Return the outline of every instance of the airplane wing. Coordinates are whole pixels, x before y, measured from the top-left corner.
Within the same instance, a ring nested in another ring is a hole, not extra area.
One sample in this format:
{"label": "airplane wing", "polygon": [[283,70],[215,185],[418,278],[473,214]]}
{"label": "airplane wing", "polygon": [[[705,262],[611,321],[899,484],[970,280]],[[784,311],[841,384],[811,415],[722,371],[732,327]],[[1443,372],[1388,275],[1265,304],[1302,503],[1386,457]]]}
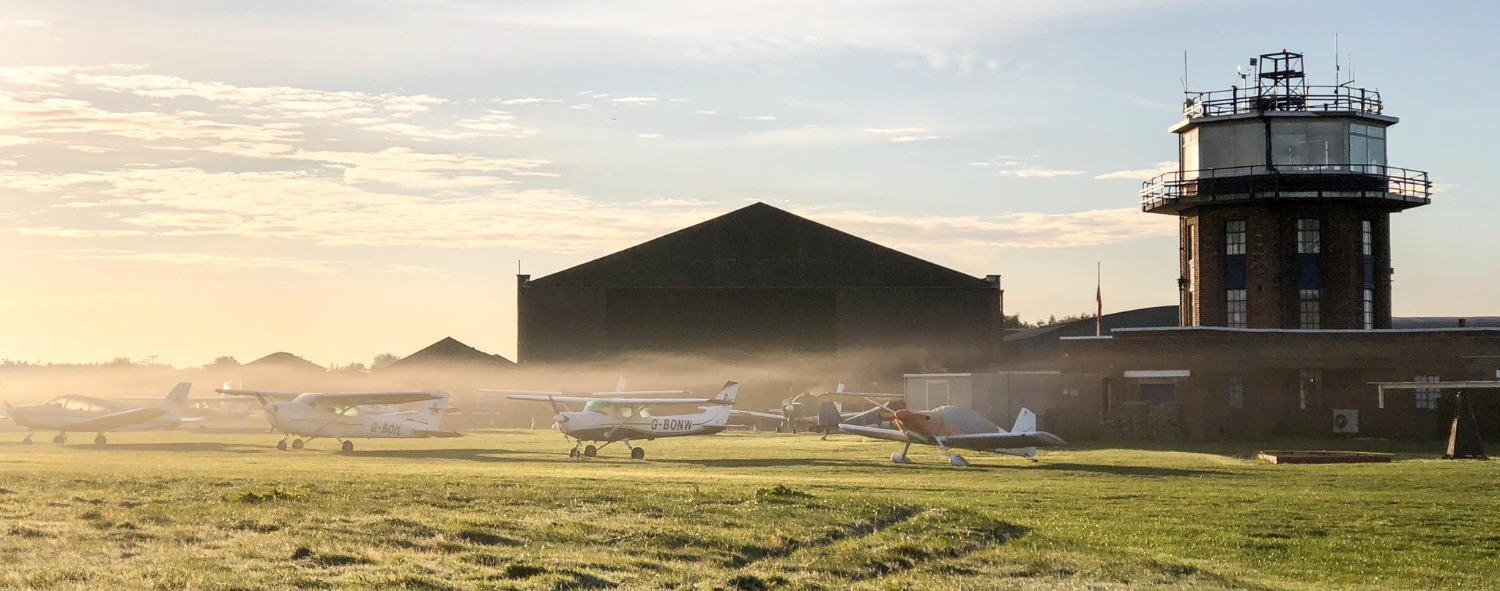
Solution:
{"label": "airplane wing", "polygon": [[299,393],[274,391],[254,390],[226,388],[218,388],[215,391],[225,395],[238,396],[249,396],[258,398],[262,400],[291,401],[301,394]]}
{"label": "airplane wing", "polygon": [[166,409],[155,407],[148,407],[128,410],[109,414],[68,426],[67,431],[92,431],[99,432],[108,431],[132,425],[159,417],[168,413]]}
{"label": "airplane wing", "polygon": [[387,391],[383,392],[318,393],[310,393],[299,395],[298,399],[312,406],[338,407],[368,405],[394,405],[438,399],[444,396],[440,393],[428,391]]}
{"label": "airplane wing", "polygon": [[982,433],[946,436],[942,439],[951,446],[967,447],[1012,448],[1061,446],[1067,445],[1066,441],[1057,436],[1047,432],[1038,431],[1019,433]]}
{"label": "airplane wing", "polygon": [[586,403],[594,401],[599,401],[607,404],[625,406],[640,406],[670,404],[702,404],[712,402],[714,399],[700,398],[602,398],[589,397],[513,394],[507,395],[507,399],[544,402],[571,403]]}
{"label": "airplane wing", "polygon": [[780,413],[764,412],[732,409],[729,413],[733,416],[745,416],[777,420],[785,420],[786,416]]}
{"label": "airplane wing", "polygon": [[906,443],[911,441],[908,435],[902,431],[898,430],[848,424],[840,424],[839,427],[842,431],[868,437]]}

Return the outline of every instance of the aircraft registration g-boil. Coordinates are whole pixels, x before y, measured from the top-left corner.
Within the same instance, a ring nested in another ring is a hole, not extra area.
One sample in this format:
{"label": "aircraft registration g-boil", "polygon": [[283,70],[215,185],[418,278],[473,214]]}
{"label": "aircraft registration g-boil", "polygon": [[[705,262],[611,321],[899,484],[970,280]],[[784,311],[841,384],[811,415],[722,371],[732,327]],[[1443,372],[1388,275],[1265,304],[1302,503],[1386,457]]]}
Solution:
{"label": "aircraft registration g-boil", "polygon": [[97,432],[94,444],[103,446],[106,442],[105,432],[113,432],[175,429],[183,424],[195,422],[199,419],[183,416],[192,383],[180,383],[156,406],[136,406],[114,401],[79,395],[65,395],[42,404],[21,406],[15,406],[5,403],[6,413],[0,417],[7,417],[29,431],[22,443],[32,443],[32,432],[38,430],[60,432],[53,439],[54,443],[65,444],[68,432]]}
{"label": "aircraft registration g-boil", "polygon": [[[483,389],[476,392],[486,394],[504,394],[508,399],[547,402],[555,412],[554,421],[565,437],[576,441],[568,457],[594,457],[600,449],[614,442],[622,442],[629,448],[633,459],[645,459],[645,449],[631,444],[632,440],[717,434],[725,429],[732,407],[741,385],[730,380],[714,398],[633,398],[628,395],[690,394],[686,390],[668,391],[626,391],[600,392],[593,396],[566,396],[561,392]],[[648,410],[657,406],[700,405],[701,413],[673,415],[654,415]],[[568,411],[563,404],[580,403],[584,405],[582,411]],[[579,450],[584,441],[605,443],[598,447],[591,444]]]}
{"label": "aircraft registration g-boil", "polygon": [[[859,415],[864,411],[844,411],[841,402],[825,401],[815,408],[809,399],[817,399],[829,397],[856,397],[871,401],[879,399],[888,400],[895,404],[904,400],[905,395],[898,393],[866,393],[846,391],[844,383],[839,383],[835,391],[818,393],[805,392],[783,400],[780,407],[763,412],[744,410],[734,410],[730,413],[735,416],[760,418],[781,421],[777,431],[784,429],[796,434],[799,422],[809,424],[808,430],[825,433],[836,432],[841,421]],[[836,420],[829,420],[829,409],[838,416]]]}
{"label": "aircraft registration g-boil", "polygon": [[[956,406],[943,406],[929,411],[895,410],[883,406],[849,419],[838,425],[843,431],[868,437],[905,443],[905,447],[891,456],[893,462],[899,464],[911,463],[907,454],[912,443],[936,445],[954,466],[968,466],[967,460],[949,450],[953,448],[1020,456],[1036,462],[1037,447],[1066,445],[1065,441],[1054,434],[1037,430],[1037,415],[1028,409],[1022,408],[1011,431],[1001,429],[972,409]],[[890,429],[868,426],[881,420],[891,420],[897,429]]]}
{"label": "aircraft registration g-boil", "polygon": [[[256,397],[262,404],[265,418],[272,428],[285,434],[276,447],[282,451],[288,448],[287,439],[297,436],[290,444],[291,449],[302,449],[306,442],[318,438],[333,438],[341,442],[341,451],[349,452],[354,449],[352,438],[401,438],[460,437],[462,433],[440,430],[440,423],[449,401],[449,394],[441,391],[400,391],[333,393],[303,393],[236,389],[225,386],[215,391],[227,395]],[[425,401],[418,410],[400,411],[394,406]]]}

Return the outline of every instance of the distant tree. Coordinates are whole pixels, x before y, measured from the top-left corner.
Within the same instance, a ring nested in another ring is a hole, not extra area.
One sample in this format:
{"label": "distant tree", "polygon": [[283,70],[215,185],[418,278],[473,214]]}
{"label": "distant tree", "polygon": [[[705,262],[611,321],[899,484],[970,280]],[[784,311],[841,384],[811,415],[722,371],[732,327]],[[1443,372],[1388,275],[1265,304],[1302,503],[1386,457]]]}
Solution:
{"label": "distant tree", "polygon": [[136,365],[137,364],[128,357],[120,356],[112,359],[107,365],[119,367]]}
{"label": "distant tree", "polygon": [[389,353],[383,353],[375,356],[372,362],[371,367],[374,369],[380,369],[390,365],[400,360],[399,356]]}
{"label": "distant tree", "polygon": [[212,362],[204,366],[207,369],[224,369],[238,367],[242,365],[232,356],[225,355],[216,357]]}

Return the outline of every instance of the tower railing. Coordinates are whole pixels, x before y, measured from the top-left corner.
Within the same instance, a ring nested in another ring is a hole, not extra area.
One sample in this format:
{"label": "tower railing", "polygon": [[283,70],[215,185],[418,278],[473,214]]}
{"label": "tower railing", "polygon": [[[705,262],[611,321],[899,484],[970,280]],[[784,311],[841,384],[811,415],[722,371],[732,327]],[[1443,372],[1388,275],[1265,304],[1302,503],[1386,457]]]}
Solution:
{"label": "tower railing", "polygon": [[[1233,193],[1247,193],[1251,196],[1276,196],[1286,193],[1325,195],[1343,197],[1351,192],[1418,205],[1430,203],[1432,185],[1426,172],[1383,165],[1286,165],[1253,165],[1168,172],[1143,182],[1140,192],[1142,208],[1145,212],[1183,199],[1195,199]],[[1330,183],[1336,177],[1349,183]]]}
{"label": "tower railing", "polygon": [[1311,86],[1301,87],[1305,92],[1294,94],[1264,94],[1253,88],[1233,88],[1226,90],[1187,93],[1183,111],[1188,118],[1272,111],[1347,111],[1376,114],[1382,113],[1383,105],[1378,91],[1340,85],[1336,86]]}

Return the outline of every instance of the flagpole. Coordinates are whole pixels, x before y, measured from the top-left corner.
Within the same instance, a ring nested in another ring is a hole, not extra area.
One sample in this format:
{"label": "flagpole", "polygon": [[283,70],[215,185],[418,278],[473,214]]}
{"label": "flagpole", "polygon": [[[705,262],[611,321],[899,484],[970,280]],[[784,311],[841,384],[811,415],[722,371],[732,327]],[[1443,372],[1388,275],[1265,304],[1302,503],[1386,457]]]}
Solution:
{"label": "flagpole", "polygon": [[1096,262],[1096,336],[1102,336],[1102,262]]}

